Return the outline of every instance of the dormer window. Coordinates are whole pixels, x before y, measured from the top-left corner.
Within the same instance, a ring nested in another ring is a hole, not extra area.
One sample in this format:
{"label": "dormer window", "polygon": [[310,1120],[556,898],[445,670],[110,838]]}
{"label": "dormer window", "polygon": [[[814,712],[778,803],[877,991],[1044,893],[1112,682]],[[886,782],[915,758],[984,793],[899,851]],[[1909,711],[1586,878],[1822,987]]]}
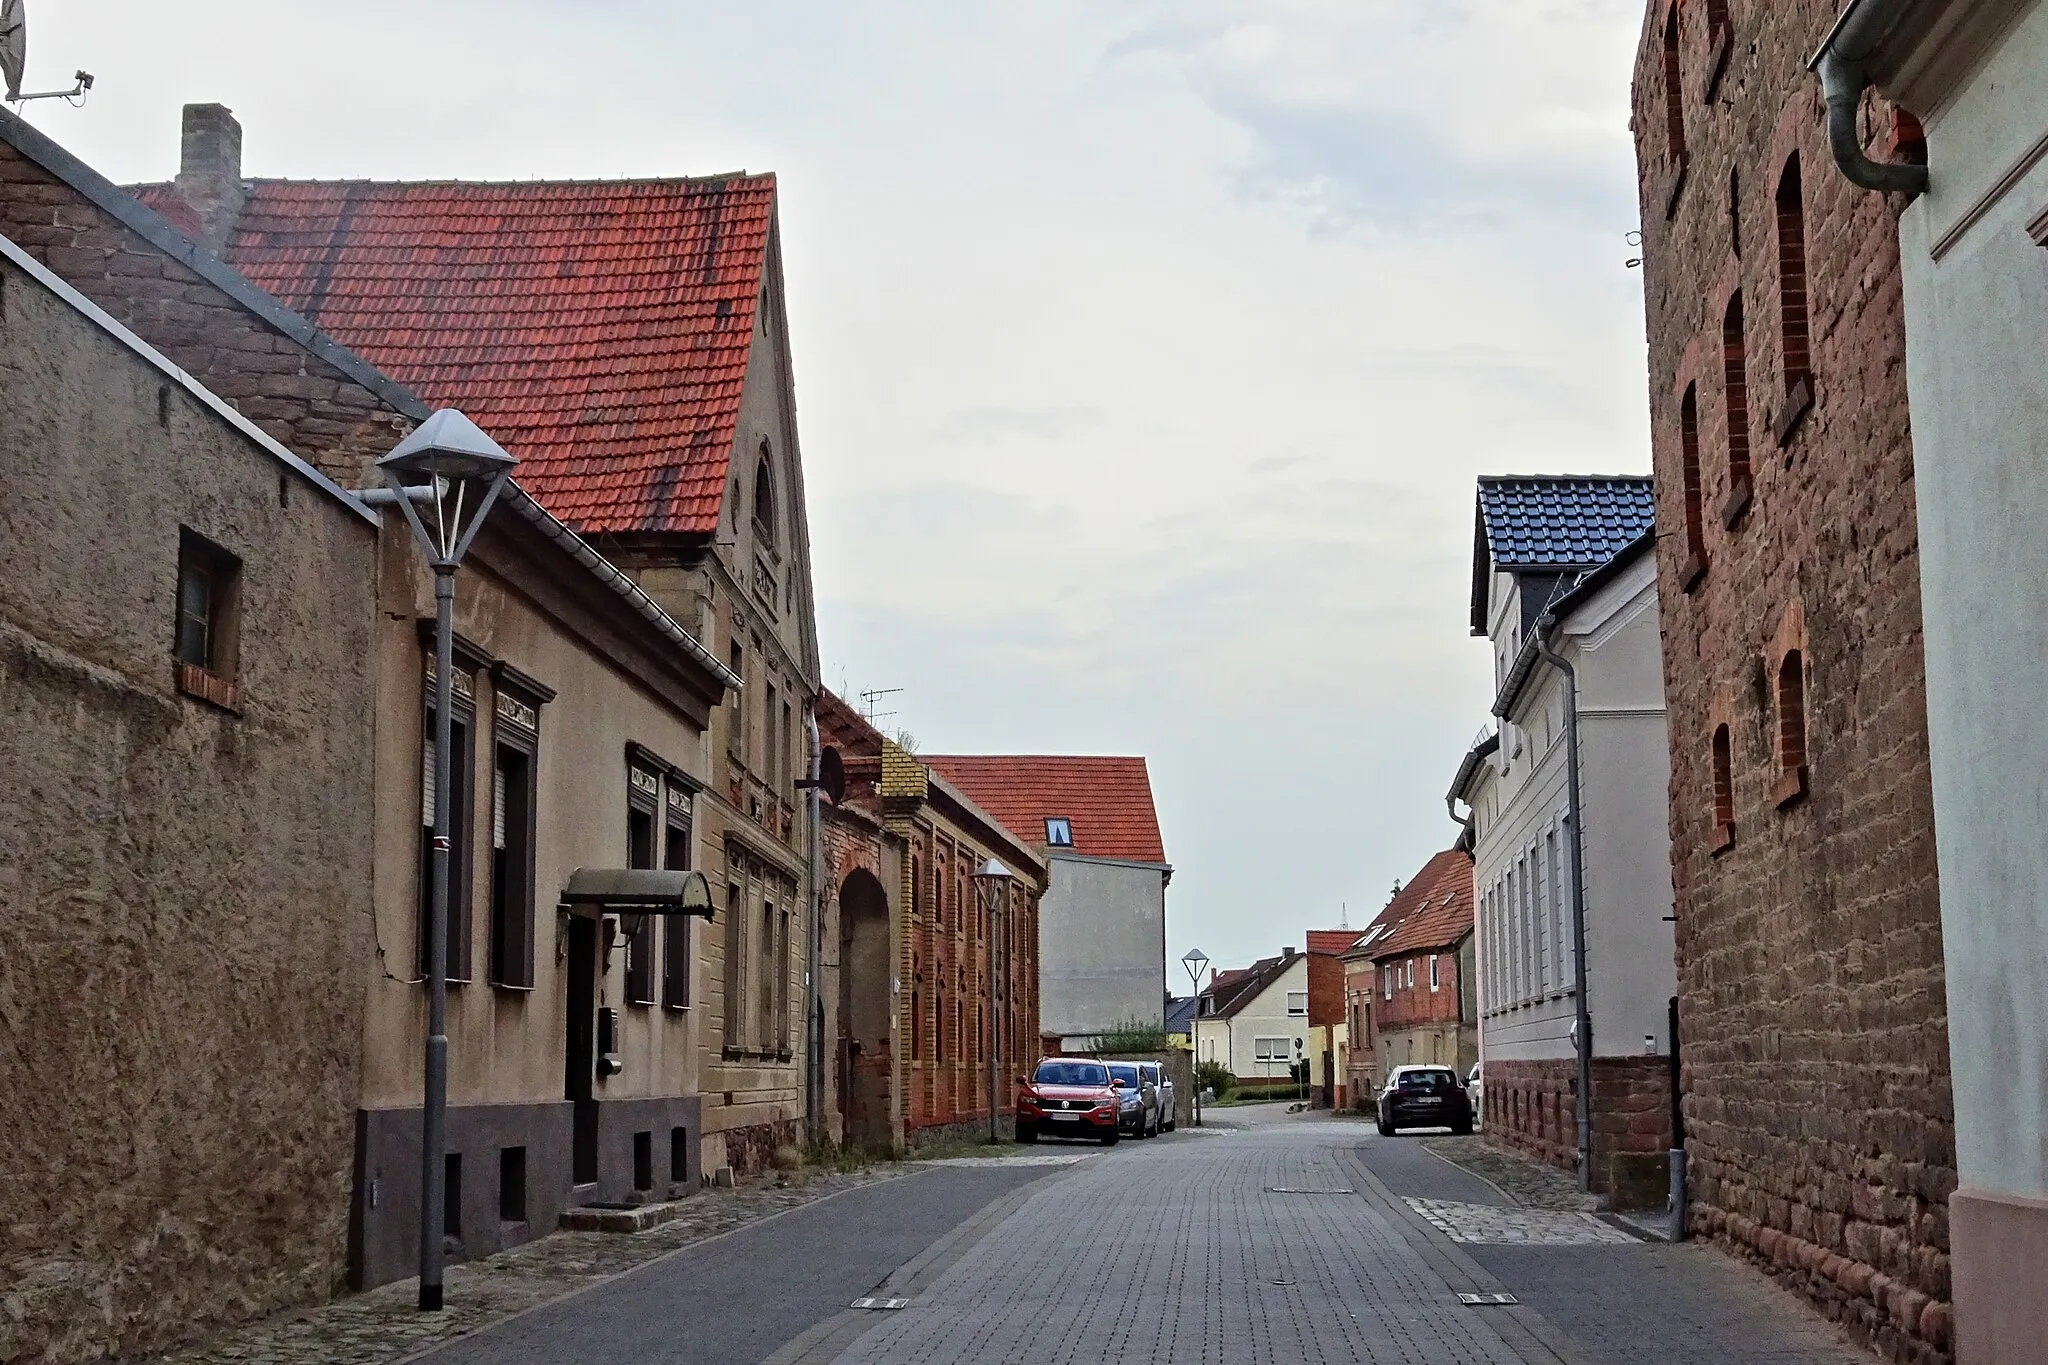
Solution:
{"label": "dormer window", "polygon": [[775,505],[770,445],[764,441],[761,445],[754,486],[753,515],[756,530],[766,547],[774,549],[777,544]]}
{"label": "dormer window", "polygon": [[1073,843],[1070,820],[1063,817],[1050,817],[1045,820],[1046,841],[1049,846],[1060,847],[1071,847]]}

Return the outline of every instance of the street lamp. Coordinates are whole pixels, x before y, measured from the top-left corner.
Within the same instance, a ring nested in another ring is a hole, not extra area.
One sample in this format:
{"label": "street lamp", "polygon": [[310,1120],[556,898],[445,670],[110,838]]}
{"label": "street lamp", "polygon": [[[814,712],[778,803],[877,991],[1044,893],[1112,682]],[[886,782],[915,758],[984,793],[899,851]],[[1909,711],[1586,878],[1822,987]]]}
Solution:
{"label": "street lamp", "polygon": [[989,857],[971,876],[988,925],[987,935],[990,984],[990,999],[988,1031],[988,1074],[989,1142],[999,1142],[999,1061],[997,1055],[999,1038],[999,982],[1005,979],[997,973],[997,935],[998,915],[1014,877],[999,861]]}
{"label": "street lamp", "polygon": [[424,1064],[419,1310],[436,1311],[443,1307],[443,1239],[445,1223],[445,1116],[447,1081],[446,986],[451,809],[453,581],[456,570],[518,461],[460,412],[444,408],[434,413],[377,463],[390,492],[367,501],[399,505],[434,574],[436,609],[435,664],[435,780],[427,970],[430,1005]]}
{"label": "street lamp", "polygon": [[[1199,1066],[1198,1035],[1200,1012],[1200,976],[1210,959],[1198,948],[1192,948],[1181,960],[1190,977],[1195,997],[1195,1012],[1190,1018],[1190,1057]],[[1193,1098],[1196,1127],[1201,1126],[1201,1091],[1198,1068],[1191,1067]]]}

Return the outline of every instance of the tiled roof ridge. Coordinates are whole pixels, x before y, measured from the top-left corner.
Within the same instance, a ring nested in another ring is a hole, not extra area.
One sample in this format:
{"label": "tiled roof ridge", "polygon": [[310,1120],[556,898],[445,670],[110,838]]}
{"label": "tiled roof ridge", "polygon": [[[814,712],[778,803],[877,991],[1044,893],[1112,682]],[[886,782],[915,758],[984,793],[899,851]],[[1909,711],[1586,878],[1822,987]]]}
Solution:
{"label": "tiled roof ridge", "polygon": [[[247,176],[241,181],[245,187],[268,186],[302,186],[324,188],[370,186],[503,189],[535,187],[581,188],[586,187],[687,186],[727,184],[734,180],[775,181],[777,172],[738,170],[690,176],[552,177],[521,179],[410,178],[359,176],[329,177]],[[173,187],[175,181],[140,181],[120,187],[132,193]]]}
{"label": "tiled roof ridge", "polygon": [[1493,484],[1522,481],[1547,482],[1620,482],[1651,483],[1655,477],[1651,474],[1556,473],[1542,473],[1528,474],[1513,473],[1509,474],[1482,474],[1476,477],[1481,484]]}

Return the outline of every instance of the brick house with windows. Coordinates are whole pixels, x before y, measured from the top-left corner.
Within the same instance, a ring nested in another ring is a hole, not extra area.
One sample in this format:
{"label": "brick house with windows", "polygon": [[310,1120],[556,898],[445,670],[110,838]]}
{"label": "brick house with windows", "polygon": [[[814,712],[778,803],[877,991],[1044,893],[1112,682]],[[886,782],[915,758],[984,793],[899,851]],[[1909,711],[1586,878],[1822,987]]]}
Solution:
{"label": "brick house with windows", "polygon": [[1439,1064],[1453,1067],[1462,1078],[1478,1058],[1478,1003],[1474,966],[1472,856],[1462,844],[1437,854],[1402,887],[1342,956],[1347,970],[1352,1037],[1352,1093],[1361,1104],[1374,1098],[1394,1065]]}
{"label": "brick house with windows", "polygon": [[[690,950],[703,958],[704,1064],[703,1166],[760,1169],[778,1146],[797,1142],[806,1093],[805,945],[816,924],[799,781],[808,769],[808,727],[818,674],[807,530],[782,274],[775,177],[739,174],[693,179],[527,183],[308,182],[244,178],[239,165],[240,130],[218,105],[190,108],[178,181],[137,191],[237,270],[428,403],[462,408],[520,458],[519,483],[568,528],[595,540],[640,589],[742,681],[710,715],[709,768],[695,803],[693,860],[717,885],[721,912]],[[633,954],[642,962],[656,955],[645,928]]]}
{"label": "brick house with windows", "polygon": [[[697,640],[525,489],[511,487],[478,536],[457,585],[455,829],[450,926],[449,1214],[446,1229],[457,1259],[484,1254],[549,1229],[566,1204],[691,1189],[700,1177],[702,1000],[695,924],[679,918],[626,935],[618,918],[556,910],[560,891],[576,867],[690,866],[709,724],[733,678]],[[0,116],[0,219],[77,285],[343,488],[364,483],[368,465],[431,410],[420,397],[252,284],[188,234],[11,116]],[[332,1224],[306,1219],[330,1271],[260,1288],[225,1312],[260,1310],[325,1294],[341,1269],[358,1285],[408,1274],[416,1254],[425,812],[430,806],[431,585],[403,523],[385,518],[374,568],[351,580],[374,616],[368,647],[376,788],[362,951],[341,960],[357,984],[325,1006],[358,1022],[349,1046],[355,1148],[322,1177],[344,1204]],[[188,110],[186,194],[231,158],[237,131],[223,109]],[[130,1340],[218,1320],[169,1296]],[[235,699],[207,686],[207,700],[225,707]],[[209,665],[214,683],[240,684]]]}
{"label": "brick house with windows", "polygon": [[[1014,1121],[1015,1078],[1035,1061],[1040,1049],[1040,906],[1051,877],[1048,861],[927,762],[885,737],[841,699],[826,691],[818,710],[825,768],[844,774],[839,793],[829,799],[825,824],[837,923],[829,912],[825,978],[840,1026],[834,1084],[848,1142],[888,1151],[953,1136],[987,1133],[990,1079],[995,1080],[997,1122]],[[972,874],[992,857],[1011,873],[991,919]]]}
{"label": "brick house with windows", "polygon": [[[1947,1202],[1957,1177],[1922,645],[1919,548],[1897,229],[1907,197],[1863,192],[1832,170],[1821,90],[1806,68],[1842,9],[1835,0],[1703,5],[1663,0],[1648,6],[1634,80],[1654,462],[1662,537],[1656,551],[1670,739],[1669,807],[1691,1227],[1752,1258],[1894,1360],[1945,1361],[1950,1353]],[[1857,131],[1878,160],[1898,160],[1918,144],[1918,123],[1875,96],[1862,100]]]}
{"label": "brick house with windows", "polygon": [[[1494,732],[1467,752],[1448,795],[1469,805],[1468,832],[1476,862],[1480,1027],[1488,1127],[1497,1139],[1571,1170],[1585,1162],[1587,1185],[1619,1203],[1643,1205],[1666,1197],[1670,1123],[1669,1003],[1674,992],[1670,862],[1665,810],[1668,760],[1650,482],[1629,476],[1500,476],[1479,480],[1470,629],[1488,640],[1495,663]],[[1590,1033],[1583,1159],[1579,1073],[1581,1029]],[[1574,917],[1583,908],[1583,955]]]}

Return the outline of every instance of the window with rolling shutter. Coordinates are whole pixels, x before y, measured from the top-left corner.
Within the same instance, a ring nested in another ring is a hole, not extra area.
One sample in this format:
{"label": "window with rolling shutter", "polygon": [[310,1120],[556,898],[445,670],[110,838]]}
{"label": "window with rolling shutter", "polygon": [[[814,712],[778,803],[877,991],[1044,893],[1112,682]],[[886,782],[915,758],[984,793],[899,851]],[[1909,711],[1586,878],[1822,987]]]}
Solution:
{"label": "window with rolling shutter", "polygon": [[[471,980],[470,930],[472,787],[475,676],[460,664],[453,670],[449,804],[450,842],[446,928],[447,980],[453,984]],[[417,965],[423,976],[428,968],[428,927],[432,904],[434,819],[436,795],[434,664],[428,657],[422,711],[422,785],[416,919]]]}

